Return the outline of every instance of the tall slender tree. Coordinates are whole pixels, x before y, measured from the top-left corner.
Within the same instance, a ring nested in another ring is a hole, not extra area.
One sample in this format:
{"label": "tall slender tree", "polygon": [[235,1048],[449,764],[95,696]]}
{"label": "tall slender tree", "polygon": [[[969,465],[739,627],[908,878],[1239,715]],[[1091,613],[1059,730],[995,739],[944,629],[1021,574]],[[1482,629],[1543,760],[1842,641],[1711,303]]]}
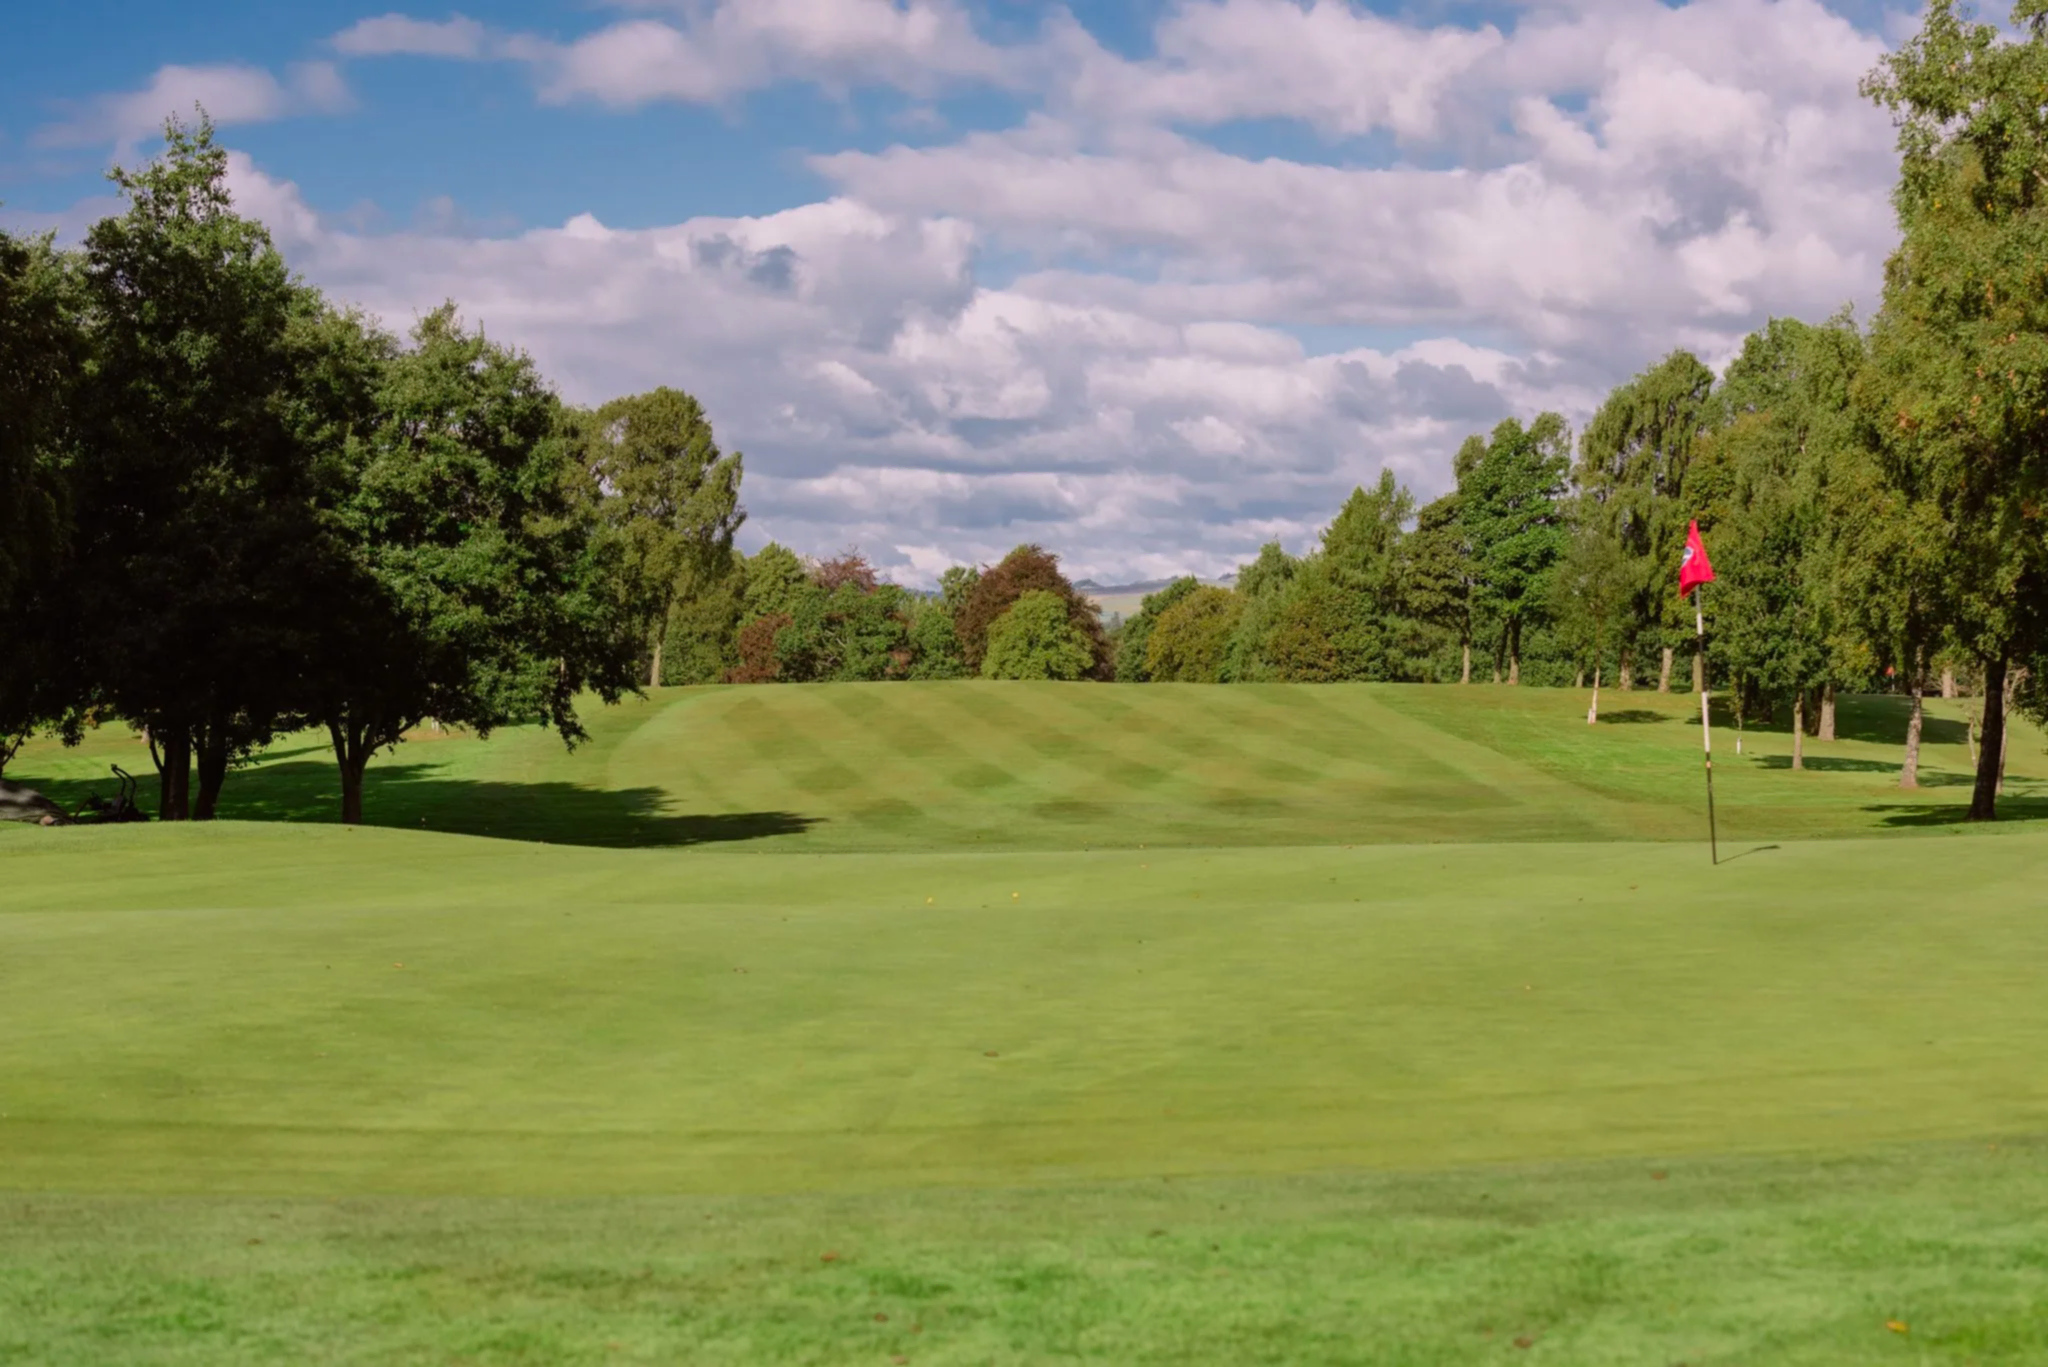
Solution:
{"label": "tall slender tree", "polygon": [[1688,640],[1688,622],[1668,587],[1674,582],[1688,524],[1698,511],[1684,497],[1685,478],[1695,446],[1707,423],[1713,375],[1694,355],[1680,349],[1614,390],[1582,434],[1576,480],[1592,497],[1580,506],[1583,513],[1601,518],[1603,539],[1618,549],[1627,573],[1627,596],[1621,625],[1624,687],[1632,674],[1635,654],[1647,650],[1659,653],[1659,691],[1668,690],[1674,648]]}
{"label": "tall slender tree", "polygon": [[590,477],[583,487],[606,531],[622,543],[624,574],[622,591],[648,645],[648,687],[662,683],[662,655],[671,612],[685,584],[699,587],[729,567],[733,535],[746,516],[738,501],[744,457],[721,452],[699,401],[682,391],[662,386],[642,394],[612,400],[591,413],[573,415],[572,425],[581,439],[581,460]]}
{"label": "tall slender tree", "polygon": [[1562,506],[1570,467],[1570,433],[1561,415],[1544,412],[1526,427],[1511,417],[1497,425],[1461,487],[1462,518],[1473,546],[1480,602],[1499,623],[1495,669],[1504,660],[1509,684],[1519,684],[1522,640],[1528,624],[1543,617],[1550,602],[1549,579],[1567,544]]}
{"label": "tall slender tree", "polygon": [[1953,0],[1932,0],[1918,33],[1882,61],[1863,87],[1896,120],[1902,172],[1893,197],[1903,240],[1887,264],[1883,303],[1872,329],[1872,389],[1882,408],[1880,455],[1894,488],[1941,524],[1951,553],[1946,635],[1982,662],[1985,722],[1969,817],[1994,819],[2005,726],[2003,703],[2008,668],[2042,651],[2048,632],[2048,544],[2040,514],[2048,492],[2048,274],[2040,269],[2048,248],[2048,0],[2022,0],[2011,10],[2015,37],[1965,17]]}

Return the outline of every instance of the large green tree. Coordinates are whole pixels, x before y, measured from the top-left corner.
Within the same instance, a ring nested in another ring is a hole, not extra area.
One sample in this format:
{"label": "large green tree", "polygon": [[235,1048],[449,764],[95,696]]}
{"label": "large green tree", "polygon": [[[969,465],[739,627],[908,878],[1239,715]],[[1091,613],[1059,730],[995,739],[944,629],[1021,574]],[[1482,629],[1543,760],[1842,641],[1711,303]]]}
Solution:
{"label": "large green tree", "polygon": [[1019,595],[989,626],[979,673],[987,679],[1075,681],[1089,676],[1098,666],[1098,653],[1087,633],[1074,623],[1067,599],[1049,589],[1029,589]]}
{"label": "large green tree", "polygon": [[49,239],[20,240],[0,231],[0,773],[33,729],[60,716],[76,702],[81,681],[69,664],[77,625],[56,600],[67,577],[71,504],[68,467],[75,448],[76,393],[86,351],[72,259],[54,249]]}
{"label": "large green tree", "polygon": [[1219,683],[1229,642],[1244,606],[1244,599],[1232,591],[1214,586],[1199,586],[1160,613],[1147,641],[1147,678],[1156,682]]}
{"label": "large green tree", "polygon": [[0,231],[0,600],[29,573],[46,568],[58,550],[68,522],[69,502],[64,468],[71,452],[75,394],[85,352],[72,259],[54,249],[49,238],[22,240]]}
{"label": "large green tree", "polygon": [[2048,271],[2048,50],[2048,1],[2022,0],[2012,11],[2013,36],[1965,17],[1953,0],[1932,0],[1919,32],[1883,61],[1864,87],[1897,120],[1902,171],[1893,197],[1903,239],[1887,265],[1883,302],[1871,332],[1871,383],[1882,417],[1873,425],[1891,481],[1921,514],[1939,518],[1950,552],[1945,626],[1954,644],[1982,660],[1984,687],[1983,741],[1970,810],[1972,820],[1994,818],[2004,734],[2003,700],[2008,669],[2048,647],[2048,551],[2040,512],[2048,493]]}
{"label": "large green tree", "polygon": [[1195,576],[1183,576],[1172,581],[1162,588],[1144,596],[1138,612],[1125,622],[1117,638],[1115,661],[1115,678],[1117,682],[1146,682],[1152,678],[1148,658],[1149,640],[1159,617],[1202,586]]}
{"label": "large green tree", "polygon": [[1709,423],[1713,375],[1695,356],[1680,349],[1614,390],[1596,413],[1581,437],[1576,482],[1586,495],[1579,512],[1598,521],[1601,539],[1619,552],[1627,592],[1620,623],[1623,687],[1629,686],[1637,652],[1654,650],[1660,658],[1659,691],[1668,690],[1674,648],[1688,640],[1691,622],[1672,594],[1687,527],[1698,510],[1686,496],[1685,482],[1695,445]]}
{"label": "large green tree", "polygon": [[994,621],[1027,592],[1049,592],[1065,603],[1070,623],[1088,644],[1094,661],[1086,675],[1103,679],[1112,675],[1114,657],[1101,624],[1098,605],[1077,591],[1058,567],[1058,557],[1035,544],[1017,546],[997,564],[982,570],[971,586],[967,586],[955,617],[955,629],[968,670],[980,672],[988,647],[988,633]]}
{"label": "large green tree", "polygon": [[743,463],[740,453],[722,454],[699,401],[682,391],[664,386],[645,393],[612,400],[591,413],[577,415],[576,426],[582,439],[581,459],[590,476],[586,488],[608,533],[620,539],[623,551],[623,592],[649,646],[648,685],[663,683],[662,657],[671,612],[685,588],[701,593],[730,566],[733,535],[746,516],[738,503]]}
{"label": "large green tree", "polygon": [[340,768],[344,822],[362,820],[364,772],[369,759],[430,717],[485,733],[513,722],[545,722],[571,744],[583,735],[573,700],[586,689],[611,702],[635,682],[641,625],[619,585],[627,572],[618,538],[606,536],[578,495],[575,435],[531,359],[463,326],[450,304],[422,318],[404,349],[387,347],[367,327],[336,322],[337,369],[359,362],[373,380],[365,430],[346,431],[328,454],[325,526],[330,561],[321,585],[326,597],[306,712],[328,730]]}
{"label": "large green tree", "polygon": [[1416,529],[1401,542],[1398,574],[1403,610],[1421,622],[1455,635],[1460,651],[1460,683],[1470,683],[1477,567],[1460,513],[1461,499],[1455,490],[1424,506],[1418,513]]}
{"label": "large green tree", "polygon": [[[235,213],[226,183],[226,156],[203,119],[195,129],[169,123],[164,154],[139,170],[113,170],[127,207],[90,227],[83,248],[82,295],[93,347],[79,402],[81,451],[75,475],[78,619],[91,622],[87,668],[98,701],[146,728],[162,772],[160,815],[166,819],[211,817],[230,764],[287,725],[316,619],[303,598],[318,547],[310,509],[316,469],[287,419],[293,323],[318,310],[317,297],[293,280],[262,225]],[[199,791],[190,788],[196,754]]]}
{"label": "large green tree", "polygon": [[1461,485],[1461,519],[1473,549],[1480,604],[1498,624],[1495,671],[1497,678],[1505,662],[1507,683],[1519,684],[1523,636],[1531,623],[1542,619],[1550,601],[1549,577],[1564,552],[1568,536],[1561,504],[1570,467],[1570,433],[1561,415],[1544,412],[1526,427],[1511,417],[1497,425]]}

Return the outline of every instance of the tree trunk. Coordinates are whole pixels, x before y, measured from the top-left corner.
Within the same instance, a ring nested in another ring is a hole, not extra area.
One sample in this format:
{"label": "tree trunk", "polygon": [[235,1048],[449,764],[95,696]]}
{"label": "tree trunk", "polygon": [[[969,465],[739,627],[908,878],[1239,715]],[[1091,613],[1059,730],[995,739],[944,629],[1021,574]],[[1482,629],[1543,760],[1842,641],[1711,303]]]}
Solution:
{"label": "tree trunk", "polygon": [[658,636],[654,643],[648,685],[651,689],[661,687],[662,675],[663,647],[663,640]]}
{"label": "tree trunk", "polygon": [[1668,695],[1671,673],[1674,660],[1674,649],[1668,645],[1662,648],[1659,682],[1657,691]]}
{"label": "tree trunk", "polygon": [[1791,732],[1792,733],[1793,747],[1791,768],[1795,771],[1803,771],[1803,743],[1805,735],[1804,719],[1805,715],[1805,689],[1795,689]]}
{"label": "tree trunk", "polygon": [[163,821],[180,821],[188,818],[191,753],[189,733],[185,727],[174,724],[154,730],[150,738],[151,754],[160,774],[158,820]]}
{"label": "tree trunk", "polygon": [[1460,684],[1469,684],[1471,675],[1471,643],[1468,635],[1461,641],[1462,653],[1462,660]]}
{"label": "tree trunk", "polygon": [[1633,686],[1633,663],[1631,653],[1625,649],[1620,653],[1620,663],[1618,685],[1618,689],[1625,692],[1631,690]]}
{"label": "tree trunk", "polygon": [[1905,758],[1900,775],[1899,786],[1908,789],[1916,788],[1918,784],[1917,774],[1923,727],[1923,685],[1917,669],[1912,680],[1911,705],[1906,740]]}
{"label": "tree trunk", "polygon": [[1836,693],[1834,683],[1823,684],[1820,700],[1819,721],[1817,739],[1826,742],[1833,742],[1837,739],[1836,730]]}
{"label": "tree trunk", "polygon": [[213,724],[202,729],[196,746],[199,784],[197,797],[190,818],[198,822],[215,820],[217,805],[228,767],[228,749],[224,726]]}
{"label": "tree trunk", "polygon": [[1952,699],[1957,697],[1957,687],[1955,673],[1952,665],[1944,665],[1941,676],[1940,696],[1945,699]]}
{"label": "tree trunk", "polygon": [[1588,725],[1597,724],[1597,719],[1601,673],[1600,666],[1596,664],[1591,702],[1587,716]]}
{"label": "tree trunk", "polygon": [[1519,650],[1520,624],[1518,619],[1512,626],[1510,635],[1508,684],[1512,686],[1519,685]]}
{"label": "tree trunk", "polygon": [[[345,825],[361,825],[363,820],[363,799],[364,777],[368,761],[379,747],[366,726],[338,724],[330,721],[329,730],[341,780],[342,820]],[[406,728],[398,725],[388,736],[401,736]]]}
{"label": "tree trunk", "polygon": [[2007,664],[2003,657],[1984,660],[1983,703],[1983,727],[1973,794],[1967,819],[1973,821],[1995,821],[1999,769],[2003,755],[2005,726],[2004,699]]}
{"label": "tree trunk", "polygon": [[2025,680],[2026,666],[2016,666],[2008,670],[2003,692],[2003,715],[2007,720],[2002,730],[1999,757],[1996,792],[1999,797],[2003,795],[2007,753],[2009,749],[2011,730],[2009,719],[2012,713],[2016,691]]}
{"label": "tree trunk", "polygon": [[363,782],[365,765],[361,756],[340,761],[342,822],[347,825],[361,825],[363,818]]}

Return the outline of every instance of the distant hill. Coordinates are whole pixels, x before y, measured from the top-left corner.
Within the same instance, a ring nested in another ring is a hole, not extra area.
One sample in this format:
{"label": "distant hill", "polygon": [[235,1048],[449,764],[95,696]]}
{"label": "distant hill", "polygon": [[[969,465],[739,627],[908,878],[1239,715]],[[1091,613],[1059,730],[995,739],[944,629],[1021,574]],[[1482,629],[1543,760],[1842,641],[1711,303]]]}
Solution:
{"label": "distant hill", "polygon": [[[1164,588],[1174,581],[1170,577],[1124,584],[1104,585],[1090,579],[1075,581],[1075,588],[1095,603],[1101,611],[1106,625],[1113,626],[1120,621],[1134,615],[1140,610],[1144,596]],[[1214,579],[1202,579],[1203,583],[1228,588],[1233,586],[1236,575],[1234,571]]]}

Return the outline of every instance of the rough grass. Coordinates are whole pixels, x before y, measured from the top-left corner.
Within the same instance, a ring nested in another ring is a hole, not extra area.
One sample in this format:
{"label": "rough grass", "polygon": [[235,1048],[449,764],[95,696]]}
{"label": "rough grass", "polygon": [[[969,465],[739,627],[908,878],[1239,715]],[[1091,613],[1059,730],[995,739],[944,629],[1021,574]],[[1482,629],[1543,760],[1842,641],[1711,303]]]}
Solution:
{"label": "rough grass", "polygon": [[[1900,796],[1881,770],[1780,768],[1786,736],[1751,733],[1722,780],[1726,863],[1709,870],[1697,838],[1697,737],[1680,698],[1631,697],[1642,718],[1588,730],[1573,696],[1484,689],[1103,689],[969,685],[930,688],[695,690],[602,714],[575,756],[533,735],[423,741],[385,764],[371,811],[404,830],[275,824],[0,831],[0,1362],[1090,1362],[2021,1363],[2048,1360],[2048,1070],[2044,829],[1912,840],[1868,833],[1947,819],[1960,789]],[[286,747],[229,784],[231,814],[281,816],[319,809],[326,759]],[[1891,704],[1874,699],[1817,758],[1885,763]],[[86,754],[25,756],[21,776],[82,774],[133,743],[103,732]],[[2014,808],[2024,816],[2037,755],[2014,745]],[[553,845],[445,834],[484,827],[555,834]],[[1935,735],[1934,773],[1956,773],[1960,738]]]}

